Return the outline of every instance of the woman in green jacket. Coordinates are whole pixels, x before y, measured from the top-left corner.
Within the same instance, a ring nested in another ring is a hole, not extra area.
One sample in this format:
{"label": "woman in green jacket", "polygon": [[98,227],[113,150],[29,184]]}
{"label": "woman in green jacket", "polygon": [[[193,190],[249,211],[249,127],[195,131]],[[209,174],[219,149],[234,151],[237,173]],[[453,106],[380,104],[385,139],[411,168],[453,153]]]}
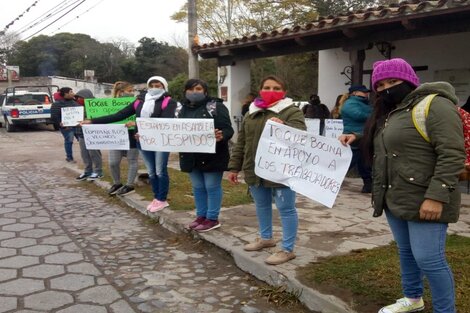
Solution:
{"label": "woman in green jacket", "polygon": [[[428,83],[420,85],[419,79],[413,69],[405,60],[397,58],[389,60],[376,62],[373,67],[372,80],[373,87],[378,96],[373,113],[366,127],[363,140],[373,165],[373,180],[372,201],[376,218],[385,213],[399,251],[402,286],[404,297],[392,304],[382,308],[378,313],[414,312],[424,310],[423,293],[423,275],[427,277],[431,289],[433,309],[435,313],[455,313],[455,292],[453,276],[445,257],[446,234],[448,223],[458,221],[460,203],[460,193],[458,189],[458,177],[464,166],[465,155],[462,124],[456,107],[457,99],[453,87],[446,82]],[[428,114],[423,117],[429,141],[425,140],[423,135],[418,132],[417,111],[427,99],[427,95],[435,95],[430,104]],[[358,137],[353,134],[339,136],[342,144],[350,144]]]}
{"label": "woman in green jacket", "polygon": [[286,97],[286,88],[284,82],[275,76],[268,76],[262,80],[260,88],[260,98],[255,99],[244,118],[237,142],[233,150],[229,165],[230,172],[228,178],[233,183],[238,183],[238,173],[243,170],[245,182],[249,185],[250,192],[254,199],[260,232],[260,237],[255,242],[244,245],[245,251],[258,251],[264,248],[277,246],[272,236],[272,203],[273,197],[280,214],[283,233],[282,250],[268,257],[265,262],[272,265],[280,264],[295,258],[294,249],[298,225],[298,218],[295,206],[296,193],[288,187],[262,179],[255,174],[255,157],[259,140],[266,122],[270,120],[306,131],[304,116],[301,110],[293,104],[292,99]]}

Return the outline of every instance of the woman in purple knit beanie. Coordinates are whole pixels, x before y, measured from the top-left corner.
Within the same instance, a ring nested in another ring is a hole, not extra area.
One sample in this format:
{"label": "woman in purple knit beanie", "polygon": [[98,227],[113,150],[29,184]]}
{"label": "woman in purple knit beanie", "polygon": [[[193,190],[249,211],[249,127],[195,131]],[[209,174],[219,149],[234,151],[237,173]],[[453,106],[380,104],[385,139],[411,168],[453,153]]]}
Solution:
{"label": "woman in purple knit beanie", "polygon": [[[464,167],[465,155],[462,123],[455,104],[458,103],[454,88],[447,82],[438,82],[421,84],[418,77],[410,64],[402,59],[396,58],[374,63],[372,77],[372,87],[377,94],[374,110],[366,125],[363,138],[361,142],[373,167],[372,201],[374,209],[374,217],[381,216],[384,211],[399,251],[403,297],[392,304],[379,309],[379,313],[395,313],[416,312],[424,309],[423,294],[423,277],[426,276],[431,290],[433,313],[456,313],[454,277],[445,257],[446,233],[449,223],[457,222],[460,208],[460,193],[458,189],[458,176]],[[341,135],[339,139],[345,145],[350,144],[360,136],[354,134]]]}

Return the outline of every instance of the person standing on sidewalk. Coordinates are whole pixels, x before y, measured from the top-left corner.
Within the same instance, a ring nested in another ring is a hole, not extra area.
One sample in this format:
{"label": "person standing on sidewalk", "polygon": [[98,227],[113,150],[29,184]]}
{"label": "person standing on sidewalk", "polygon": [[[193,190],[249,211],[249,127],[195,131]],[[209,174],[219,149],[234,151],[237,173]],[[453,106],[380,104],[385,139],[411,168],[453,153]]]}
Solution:
{"label": "person standing on sidewalk", "polygon": [[[147,82],[147,92],[139,97],[133,102],[113,115],[106,116],[105,119],[99,118],[84,121],[84,124],[104,122],[109,123],[123,120],[133,115],[137,117],[164,118],[174,118],[178,103],[172,99],[167,93],[168,85],[166,79],[160,76],[151,76]],[[139,142],[137,140],[136,146],[139,150],[144,160],[149,176],[151,186],[154,197],[153,201],[147,206],[147,210],[153,213],[168,207],[167,197],[169,190],[169,178],[167,166],[169,156],[169,152],[146,151],[141,149]],[[136,126],[134,122],[127,122],[126,127]]]}
{"label": "person standing on sidewalk", "polygon": [[[353,133],[357,134],[362,133],[366,122],[372,111],[372,107],[370,106],[368,98],[370,91],[365,85],[354,85],[349,88],[349,96],[343,105],[340,111],[344,127],[343,134],[348,134]],[[359,174],[363,181],[363,186],[360,193],[370,193],[371,191],[372,177],[371,168],[364,159],[362,150],[360,145],[357,142],[351,146],[353,156],[350,165],[350,169],[356,167]]]}
{"label": "person standing on sidewalk", "polygon": [[81,106],[75,101],[73,89],[69,87],[62,87],[59,91],[58,99],[51,106],[51,119],[55,125],[60,125],[60,129],[61,133],[64,138],[64,147],[66,155],[66,161],[68,162],[75,163],[73,156],[73,144],[76,128],[77,127],[64,127],[62,123],[62,108],[67,107],[74,107]]}
{"label": "person standing on sidewalk", "polygon": [[[445,255],[447,223],[457,222],[460,209],[460,193],[458,189],[458,178],[464,167],[465,153],[462,123],[455,104],[458,103],[454,88],[446,82],[427,83],[420,85],[419,79],[410,64],[399,58],[389,60],[376,62],[373,66],[372,82],[378,96],[374,107],[374,111],[365,129],[363,143],[373,164],[374,177],[372,195],[375,218],[385,214],[399,250],[401,278],[404,297],[392,304],[382,308],[378,313],[397,313],[416,312],[424,309],[423,294],[423,276],[426,276],[430,286],[434,313],[455,313],[455,290],[453,276]],[[415,109],[430,101],[428,113],[425,120],[429,143],[418,131],[414,123]],[[353,134],[340,135],[339,139],[345,146],[355,141],[361,135]]]}
{"label": "person standing on sidewalk", "polygon": [[264,260],[267,264],[276,265],[283,263],[295,258],[294,249],[298,226],[298,217],[295,205],[296,193],[287,186],[265,180],[255,175],[255,157],[259,140],[265,125],[268,120],[294,127],[302,130],[306,130],[305,120],[302,111],[293,103],[292,99],[286,97],[286,84],[276,76],[268,76],[261,81],[259,96],[250,106],[249,111],[244,118],[237,142],[233,150],[229,165],[230,172],[228,178],[234,184],[238,183],[238,173],[243,170],[245,179],[255,203],[259,227],[260,237],[255,242],[244,245],[245,251],[258,251],[264,248],[276,246],[276,242],[273,238],[272,221],[272,200],[274,199],[280,215],[283,233],[282,242],[282,249]]}
{"label": "person standing on sidewalk", "polygon": [[194,196],[197,216],[195,220],[187,226],[188,228],[200,232],[205,232],[221,227],[218,218],[222,203],[222,182],[223,172],[226,171],[229,159],[229,153],[228,142],[234,133],[231,123],[229,112],[221,99],[215,98],[209,96],[207,83],[198,79],[190,79],[185,83],[184,90],[184,98],[181,108],[177,114],[177,118],[199,118],[214,119],[216,146],[216,153],[180,153],[180,165],[181,171],[189,173]]}
{"label": "person standing on sidewalk", "polygon": [[[168,161],[170,152],[152,151],[142,150],[138,141],[137,146],[142,156],[147,169],[154,199],[147,207],[148,211],[153,213],[161,210],[169,206],[167,199],[169,188]],[[144,101],[134,106],[134,111],[137,117],[148,118],[174,118],[178,103],[171,98],[168,93],[168,84],[166,79],[160,76],[151,76],[147,82],[147,92],[144,97]]]}
{"label": "person standing on sidewalk", "polygon": [[[79,142],[81,157],[85,167],[83,173],[79,175],[76,179],[78,181],[88,180],[92,181],[103,177],[102,162],[102,155],[100,150],[87,150],[83,134],[81,127],[76,127],[76,131],[75,135]],[[76,102],[82,106],[84,106],[85,99],[91,99],[95,98],[91,90],[87,89],[83,89],[78,91],[75,95]],[[86,117],[86,110],[85,115]]]}
{"label": "person standing on sidewalk", "polygon": [[[109,150],[109,168],[113,183],[111,187],[108,191],[108,195],[125,195],[135,192],[134,185],[138,170],[138,160],[139,152],[136,146],[135,130],[129,129],[130,150]],[[124,81],[118,81],[113,85],[112,96],[113,98],[126,97],[134,97],[133,85]],[[106,124],[122,120],[128,116],[121,118],[122,114],[119,112],[113,115],[104,116],[84,121],[82,124],[92,123],[97,124]],[[128,165],[128,172],[127,181],[125,185],[122,184],[121,179],[121,162],[123,157],[127,157]]]}

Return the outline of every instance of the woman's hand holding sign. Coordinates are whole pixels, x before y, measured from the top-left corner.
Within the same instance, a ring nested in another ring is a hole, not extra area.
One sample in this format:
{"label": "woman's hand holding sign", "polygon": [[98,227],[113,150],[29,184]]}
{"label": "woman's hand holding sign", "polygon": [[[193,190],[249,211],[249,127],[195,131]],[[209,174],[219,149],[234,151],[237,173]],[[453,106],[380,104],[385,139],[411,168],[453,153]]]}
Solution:
{"label": "woman's hand holding sign", "polygon": [[222,130],[216,129],[215,130],[215,137],[217,142],[222,141],[223,139],[223,134]]}
{"label": "woman's hand holding sign", "polygon": [[347,146],[353,143],[357,138],[355,134],[343,134],[339,136],[338,139],[344,146]]}
{"label": "woman's hand holding sign", "polygon": [[233,184],[237,184],[239,183],[238,178],[238,172],[232,171],[228,173],[228,177],[227,177],[229,181]]}

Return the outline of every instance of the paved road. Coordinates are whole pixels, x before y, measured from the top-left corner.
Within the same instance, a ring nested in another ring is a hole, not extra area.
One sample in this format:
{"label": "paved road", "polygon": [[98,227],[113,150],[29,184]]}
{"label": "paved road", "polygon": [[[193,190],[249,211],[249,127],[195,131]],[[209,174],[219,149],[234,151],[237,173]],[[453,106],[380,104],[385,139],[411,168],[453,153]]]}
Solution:
{"label": "paved road", "polygon": [[[224,252],[207,244],[181,235],[177,236],[162,229],[134,211],[93,191],[90,183],[85,189],[81,183],[76,183],[70,173],[64,170],[62,139],[59,132],[40,130],[28,130],[15,133],[6,133],[4,129],[0,129],[0,312],[29,312],[91,313],[112,312],[119,313],[142,312],[215,312],[221,313],[238,312],[305,312],[302,308],[278,308],[257,296],[257,290],[264,286],[238,269]],[[78,152],[78,145],[73,148]]]}

